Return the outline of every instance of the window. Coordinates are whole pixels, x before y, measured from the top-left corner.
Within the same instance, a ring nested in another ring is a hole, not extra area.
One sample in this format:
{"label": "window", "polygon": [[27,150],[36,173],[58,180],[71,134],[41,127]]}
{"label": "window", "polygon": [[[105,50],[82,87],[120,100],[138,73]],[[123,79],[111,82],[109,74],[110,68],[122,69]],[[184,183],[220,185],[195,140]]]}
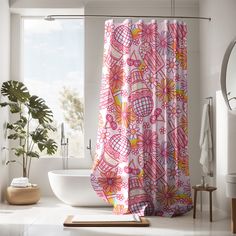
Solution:
{"label": "window", "polygon": [[54,123],[58,130],[53,134],[53,138],[57,141],[59,147],[56,156],[60,155],[61,124],[64,123],[65,135],[69,140],[69,156],[80,157],[84,157],[84,121],[83,123],[84,112],[84,25],[82,19],[46,21],[41,18],[23,18],[23,74],[24,82],[31,93],[43,98],[48,106],[52,109],[54,116]]}

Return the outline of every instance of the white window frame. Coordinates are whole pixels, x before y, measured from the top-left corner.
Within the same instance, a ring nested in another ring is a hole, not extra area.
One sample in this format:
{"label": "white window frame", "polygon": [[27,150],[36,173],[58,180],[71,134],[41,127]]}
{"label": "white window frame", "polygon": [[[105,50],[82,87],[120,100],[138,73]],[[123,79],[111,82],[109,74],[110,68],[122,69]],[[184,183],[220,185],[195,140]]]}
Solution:
{"label": "white window frame", "polygon": [[[24,52],[23,43],[23,19],[28,18],[36,18],[41,19],[45,16],[31,16],[16,14],[11,14],[11,37],[10,70],[10,79],[15,80],[23,81],[23,77],[24,73],[23,68],[23,57],[24,59],[23,50]],[[86,58],[85,53],[86,53],[84,49],[84,101],[85,105],[84,120],[84,158],[70,157],[69,162],[69,168],[91,168],[92,163],[93,159],[90,150],[88,149],[90,141],[87,130],[89,129],[89,124],[85,123],[89,114],[86,111],[86,98],[88,95],[86,91],[86,87],[87,87],[86,83],[85,58]],[[43,157],[43,159],[59,159],[63,159],[60,157]],[[95,152],[95,143],[93,140],[92,144],[92,151]],[[96,118],[93,122],[97,122]],[[61,144],[58,144],[59,149]],[[12,117],[10,117],[11,122]],[[85,21],[84,24],[85,27]],[[85,32],[84,35],[85,38]],[[84,42],[85,45],[85,39]]]}

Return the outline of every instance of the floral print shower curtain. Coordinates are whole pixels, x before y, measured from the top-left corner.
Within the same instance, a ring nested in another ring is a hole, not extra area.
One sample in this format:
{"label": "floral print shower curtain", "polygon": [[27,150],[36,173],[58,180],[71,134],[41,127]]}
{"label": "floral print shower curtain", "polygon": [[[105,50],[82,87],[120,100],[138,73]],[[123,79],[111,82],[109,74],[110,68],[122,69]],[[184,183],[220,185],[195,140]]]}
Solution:
{"label": "floral print shower curtain", "polygon": [[145,23],[141,20],[135,23],[130,20],[126,20],[122,23],[114,23],[112,19],[105,22],[104,53],[104,63],[100,94],[99,123],[95,160],[91,180],[92,185],[97,194],[106,201],[114,205],[114,213],[121,214],[135,213],[141,215],[177,216],[188,211],[192,208],[191,192],[188,163],[187,98],[187,53],[186,42],[187,28],[185,23],[177,21],[164,21],[159,23],[155,21]]}

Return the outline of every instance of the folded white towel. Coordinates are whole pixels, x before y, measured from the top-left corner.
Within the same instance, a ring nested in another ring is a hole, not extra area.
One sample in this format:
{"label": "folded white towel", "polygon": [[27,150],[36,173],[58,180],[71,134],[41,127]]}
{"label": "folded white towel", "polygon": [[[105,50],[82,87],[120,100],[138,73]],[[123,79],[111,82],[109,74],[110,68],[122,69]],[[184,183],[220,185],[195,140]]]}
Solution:
{"label": "folded white towel", "polygon": [[106,221],[113,222],[119,221],[122,222],[131,222],[140,221],[140,217],[138,215],[134,214],[135,215],[130,214],[126,215],[107,215],[102,214],[98,215],[75,215],[72,220],[72,222],[108,222]]}
{"label": "folded white towel", "polygon": [[211,172],[210,168],[212,160],[212,140],[210,123],[209,114],[209,104],[205,104],[203,107],[202,118],[201,126],[200,139],[199,143],[201,150],[200,162],[202,166],[203,170],[204,173],[208,174]]}
{"label": "folded white towel", "polygon": [[11,181],[11,186],[16,187],[25,187],[29,186],[29,179],[26,177],[22,177],[18,178],[13,178],[12,183]]}

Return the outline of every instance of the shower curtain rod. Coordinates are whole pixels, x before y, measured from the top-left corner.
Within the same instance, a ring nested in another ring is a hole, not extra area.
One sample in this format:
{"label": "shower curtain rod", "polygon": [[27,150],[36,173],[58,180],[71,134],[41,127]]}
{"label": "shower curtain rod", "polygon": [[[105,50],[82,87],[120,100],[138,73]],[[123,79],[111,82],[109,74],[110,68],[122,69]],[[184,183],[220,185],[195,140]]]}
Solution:
{"label": "shower curtain rod", "polygon": [[209,17],[204,17],[186,16],[170,16],[166,15],[161,16],[155,15],[118,15],[103,15],[85,14],[82,14],[78,15],[49,15],[44,18],[45,20],[52,21],[56,19],[81,19],[85,17],[105,18],[160,18],[179,19],[191,19],[202,20],[206,20],[211,21],[211,18]]}

